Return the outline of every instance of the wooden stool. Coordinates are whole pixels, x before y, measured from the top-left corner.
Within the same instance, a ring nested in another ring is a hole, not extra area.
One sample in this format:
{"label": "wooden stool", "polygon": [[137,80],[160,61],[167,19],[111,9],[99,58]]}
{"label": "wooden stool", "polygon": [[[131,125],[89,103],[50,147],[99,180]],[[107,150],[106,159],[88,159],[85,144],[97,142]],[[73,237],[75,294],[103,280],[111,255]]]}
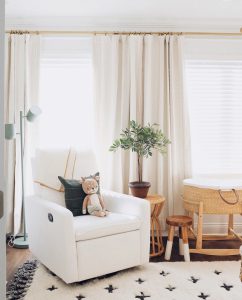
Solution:
{"label": "wooden stool", "polygon": [[187,216],[182,216],[177,215],[179,216],[169,216],[166,220],[166,222],[169,226],[168,238],[166,247],[165,258],[166,260],[170,260],[173,242],[175,227],[179,227],[179,251],[180,255],[184,255],[185,262],[186,261],[190,261],[189,247],[188,242],[188,227],[192,225],[192,218]]}
{"label": "wooden stool", "polygon": [[153,257],[161,255],[164,251],[164,248],[162,238],[162,232],[159,217],[162,210],[165,202],[165,198],[163,196],[159,195],[148,195],[145,199],[149,201],[151,205],[151,240],[150,253],[150,257]]}

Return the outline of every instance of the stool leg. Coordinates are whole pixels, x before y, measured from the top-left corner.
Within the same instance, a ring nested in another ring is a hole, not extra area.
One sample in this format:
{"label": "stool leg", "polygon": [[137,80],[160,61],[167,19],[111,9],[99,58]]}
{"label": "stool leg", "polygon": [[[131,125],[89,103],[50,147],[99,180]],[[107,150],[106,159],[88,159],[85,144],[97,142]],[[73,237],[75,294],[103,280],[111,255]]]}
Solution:
{"label": "stool leg", "polygon": [[179,227],[179,253],[180,255],[184,255],[184,246],[183,242],[182,237],[181,227]]}
{"label": "stool leg", "polygon": [[170,226],[168,234],[168,238],[166,248],[165,256],[165,260],[170,260],[172,248],[173,243],[174,231],[175,227],[174,226]]}
{"label": "stool leg", "polygon": [[185,226],[183,227],[182,228],[182,237],[183,241],[184,255],[184,260],[188,262],[190,261],[190,255],[189,251],[188,238],[187,227]]}

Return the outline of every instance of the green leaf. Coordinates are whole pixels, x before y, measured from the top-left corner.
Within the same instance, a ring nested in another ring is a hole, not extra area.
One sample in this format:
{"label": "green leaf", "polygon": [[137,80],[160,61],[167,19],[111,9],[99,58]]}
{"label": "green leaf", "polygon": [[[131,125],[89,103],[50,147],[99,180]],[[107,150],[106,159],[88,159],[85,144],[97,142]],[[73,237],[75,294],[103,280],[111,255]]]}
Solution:
{"label": "green leaf", "polygon": [[131,150],[132,152],[136,152],[139,157],[145,157],[147,158],[153,155],[152,150],[156,150],[162,154],[166,153],[167,147],[171,142],[164,134],[159,127],[159,124],[155,123],[151,124],[149,123],[145,126],[140,125],[135,120],[131,120],[128,128],[122,130],[118,139],[116,139],[110,147],[109,150],[115,152],[119,148],[126,150]]}

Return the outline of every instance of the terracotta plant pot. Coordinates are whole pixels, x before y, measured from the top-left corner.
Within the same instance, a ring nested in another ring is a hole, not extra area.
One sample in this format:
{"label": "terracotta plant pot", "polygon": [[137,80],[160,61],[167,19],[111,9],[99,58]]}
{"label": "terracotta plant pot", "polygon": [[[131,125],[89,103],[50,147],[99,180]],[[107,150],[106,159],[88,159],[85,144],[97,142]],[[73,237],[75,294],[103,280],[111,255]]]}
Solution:
{"label": "terracotta plant pot", "polygon": [[146,198],[148,193],[148,191],[151,185],[150,182],[142,182],[134,181],[136,182],[131,182],[129,183],[129,187],[133,196],[141,198]]}

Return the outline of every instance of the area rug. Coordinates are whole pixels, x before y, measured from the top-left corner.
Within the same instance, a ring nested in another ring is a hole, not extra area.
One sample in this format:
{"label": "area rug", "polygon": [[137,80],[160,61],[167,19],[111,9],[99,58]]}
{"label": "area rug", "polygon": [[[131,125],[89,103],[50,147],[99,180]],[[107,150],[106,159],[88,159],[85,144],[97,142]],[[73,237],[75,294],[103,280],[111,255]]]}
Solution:
{"label": "area rug", "polygon": [[[22,275],[22,287],[18,286],[17,279],[21,277],[16,274],[15,281],[10,284],[10,290],[8,294],[8,299],[43,300],[80,300],[84,299],[91,300],[132,300],[136,299],[145,300],[193,300],[197,299],[220,300],[242,300],[242,284],[239,278],[240,268],[240,261],[221,261],[219,262],[169,262],[153,263],[119,272],[114,275],[105,278],[89,280],[83,283],[66,284],[42,265],[35,262],[27,262],[27,269],[23,271],[24,265],[20,271]],[[22,292],[15,292],[19,287]]]}

